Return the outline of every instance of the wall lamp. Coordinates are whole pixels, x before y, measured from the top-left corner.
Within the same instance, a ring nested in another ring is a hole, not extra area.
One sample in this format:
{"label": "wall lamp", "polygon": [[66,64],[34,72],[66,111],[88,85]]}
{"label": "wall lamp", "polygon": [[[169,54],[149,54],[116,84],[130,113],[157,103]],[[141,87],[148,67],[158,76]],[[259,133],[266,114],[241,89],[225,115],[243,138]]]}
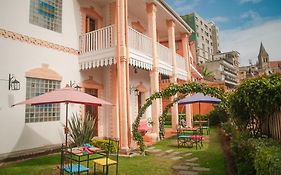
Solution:
{"label": "wall lamp", "polygon": [[80,87],[75,81],[71,82],[73,81],[70,81],[69,86],[76,89],[76,90],[80,90],[81,89],[81,85]]}
{"label": "wall lamp", "polygon": [[8,83],[8,90],[20,90],[20,82],[15,78],[13,74],[9,74]]}
{"label": "wall lamp", "polygon": [[129,90],[130,94],[134,94],[135,96],[139,95],[139,90],[137,89],[138,88],[132,85],[130,85]]}

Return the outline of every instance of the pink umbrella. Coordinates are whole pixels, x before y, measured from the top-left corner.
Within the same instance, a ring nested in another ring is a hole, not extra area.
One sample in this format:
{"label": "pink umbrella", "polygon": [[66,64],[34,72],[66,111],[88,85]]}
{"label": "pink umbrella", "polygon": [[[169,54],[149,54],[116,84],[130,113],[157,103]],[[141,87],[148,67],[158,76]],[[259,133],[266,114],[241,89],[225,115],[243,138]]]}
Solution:
{"label": "pink umbrella", "polygon": [[68,124],[68,104],[71,103],[81,104],[88,105],[97,105],[99,106],[103,104],[110,105],[111,105],[111,103],[104,100],[85,93],[83,92],[78,91],[75,89],[70,87],[66,87],[64,88],[55,90],[35,97],[15,104],[11,106],[13,106],[25,104],[34,105],[52,104],[57,103],[65,103],[66,105],[66,124],[65,131],[66,139],[65,144],[67,145]]}

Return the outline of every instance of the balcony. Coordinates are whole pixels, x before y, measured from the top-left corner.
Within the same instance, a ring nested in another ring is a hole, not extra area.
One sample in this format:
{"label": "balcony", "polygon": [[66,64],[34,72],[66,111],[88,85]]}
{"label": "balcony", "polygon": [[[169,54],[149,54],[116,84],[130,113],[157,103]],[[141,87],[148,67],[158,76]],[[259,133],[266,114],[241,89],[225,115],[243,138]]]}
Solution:
{"label": "balcony", "polygon": [[[115,32],[114,25],[112,25],[87,33],[80,35],[80,49],[79,64],[81,70],[116,64],[116,38],[114,35]],[[128,34],[129,60],[129,64],[136,67],[148,70],[152,70],[153,61],[152,58],[152,42],[151,38],[129,27]],[[166,75],[171,76],[173,71],[172,62],[172,53],[170,49],[159,43],[157,43],[159,72]],[[176,74],[177,78],[185,80],[187,79],[186,64],[186,59],[177,54],[176,57],[177,64]]]}
{"label": "balcony", "polygon": [[87,69],[114,64],[116,63],[115,52],[115,47],[116,43],[114,35],[114,26],[112,25],[91,32],[80,35],[79,40],[80,52],[79,61],[80,69]]}

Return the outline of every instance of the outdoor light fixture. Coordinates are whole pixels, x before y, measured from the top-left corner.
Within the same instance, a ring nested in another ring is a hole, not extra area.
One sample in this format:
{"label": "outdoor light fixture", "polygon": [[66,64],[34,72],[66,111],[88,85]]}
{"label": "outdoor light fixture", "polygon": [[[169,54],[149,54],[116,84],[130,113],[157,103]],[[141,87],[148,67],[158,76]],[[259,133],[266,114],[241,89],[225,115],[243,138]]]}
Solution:
{"label": "outdoor light fixture", "polygon": [[134,94],[135,96],[139,95],[139,91],[135,86],[131,85],[130,84],[129,90],[130,94]]}
{"label": "outdoor light fixture", "polygon": [[15,75],[9,74],[8,85],[8,89],[11,90],[20,90],[20,82],[13,76]]}
{"label": "outdoor light fixture", "polygon": [[81,88],[75,81],[71,82],[73,81],[70,81],[69,86],[76,89],[76,90],[80,90]]}

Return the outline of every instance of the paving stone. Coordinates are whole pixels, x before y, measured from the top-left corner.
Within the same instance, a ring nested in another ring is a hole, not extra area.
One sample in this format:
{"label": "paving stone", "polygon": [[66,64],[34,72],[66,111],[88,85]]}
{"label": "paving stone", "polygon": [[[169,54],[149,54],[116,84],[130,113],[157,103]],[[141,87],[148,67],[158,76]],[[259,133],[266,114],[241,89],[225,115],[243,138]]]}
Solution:
{"label": "paving stone", "polygon": [[160,157],[166,155],[168,153],[164,152],[160,152],[156,154],[155,155]]}
{"label": "paving stone", "polygon": [[183,158],[184,157],[177,156],[179,157],[173,157],[170,159],[175,160],[179,160]]}
{"label": "paving stone", "polygon": [[189,166],[179,165],[175,165],[171,168],[174,169],[176,171],[184,170],[188,170],[191,168]]}
{"label": "paving stone", "polygon": [[178,155],[179,154],[181,153],[179,152],[173,152],[168,155],[169,157]]}
{"label": "paving stone", "polygon": [[210,168],[200,167],[193,167],[192,170],[197,171],[210,171]]}
{"label": "paving stone", "polygon": [[196,157],[192,157],[194,158],[186,159],[186,162],[194,162],[198,160],[198,158]]}
{"label": "paving stone", "polygon": [[185,165],[192,166],[199,166],[199,164],[198,163],[186,162]]}
{"label": "paving stone", "polygon": [[156,154],[162,151],[163,150],[157,149],[149,149],[151,150],[147,150],[146,152],[152,154]]}
{"label": "paving stone", "polygon": [[172,149],[170,150],[165,151],[166,153],[170,153],[175,151]]}
{"label": "paving stone", "polygon": [[183,156],[191,156],[193,154],[191,153],[187,153]]}
{"label": "paving stone", "polygon": [[147,148],[147,150],[157,149],[155,148],[157,147],[151,147]]}
{"label": "paving stone", "polygon": [[179,170],[178,175],[198,175],[199,173],[195,171],[180,171]]}

